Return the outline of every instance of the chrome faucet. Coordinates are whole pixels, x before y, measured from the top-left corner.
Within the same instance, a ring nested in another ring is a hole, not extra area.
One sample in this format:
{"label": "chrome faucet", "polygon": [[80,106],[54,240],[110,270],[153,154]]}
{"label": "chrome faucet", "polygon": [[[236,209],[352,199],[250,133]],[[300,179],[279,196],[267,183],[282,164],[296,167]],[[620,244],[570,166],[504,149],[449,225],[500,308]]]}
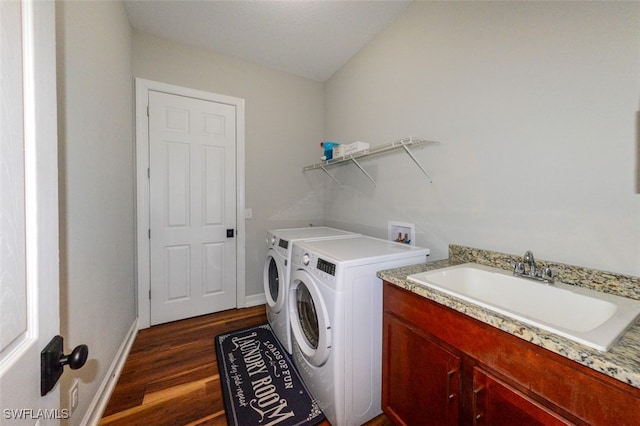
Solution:
{"label": "chrome faucet", "polygon": [[529,266],[529,275],[531,276],[535,276],[537,271],[537,267],[535,261],[534,255],[533,255],[532,251],[526,251],[524,255],[524,260]]}
{"label": "chrome faucet", "polygon": [[[526,251],[523,258],[524,262],[520,262],[512,261],[513,273],[516,276],[542,281],[550,284],[554,283],[553,271],[548,267],[543,267],[539,273],[532,251]],[[528,265],[529,272],[526,271],[526,265]]]}

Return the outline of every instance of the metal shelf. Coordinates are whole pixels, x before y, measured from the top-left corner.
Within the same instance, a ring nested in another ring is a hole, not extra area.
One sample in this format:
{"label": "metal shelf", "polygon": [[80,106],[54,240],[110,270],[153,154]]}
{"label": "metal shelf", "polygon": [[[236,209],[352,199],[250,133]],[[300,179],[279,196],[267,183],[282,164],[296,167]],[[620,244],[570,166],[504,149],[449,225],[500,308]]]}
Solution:
{"label": "metal shelf", "polygon": [[359,168],[374,185],[376,185],[375,181],[361,165],[358,161],[365,158],[401,149],[403,149],[416,164],[419,168],[429,179],[432,184],[432,179],[429,173],[423,167],[414,155],[409,148],[423,145],[434,144],[439,144],[439,142],[420,139],[416,139],[412,137],[408,137],[354,153],[349,155],[325,161],[304,167],[303,172],[319,169],[321,169],[335,181],[341,188],[342,185],[335,176],[330,173],[327,168],[352,162]]}

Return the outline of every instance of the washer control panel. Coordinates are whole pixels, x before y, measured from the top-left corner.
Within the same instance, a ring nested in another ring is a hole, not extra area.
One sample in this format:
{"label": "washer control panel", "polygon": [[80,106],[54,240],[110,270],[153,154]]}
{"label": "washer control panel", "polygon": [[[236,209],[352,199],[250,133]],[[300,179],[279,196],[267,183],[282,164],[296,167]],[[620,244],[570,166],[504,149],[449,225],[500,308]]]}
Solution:
{"label": "washer control panel", "polygon": [[289,241],[281,238],[277,238],[277,240],[273,248],[281,255],[286,259],[288,258],[288,253],[290,246],[291,245]]}
{"label": "washer control panel", "polygon": [[267,232],[266,245],[268,249],[273,249],[286,259],[288,258],[288,253],[291,246],[292,245],[290,241],[281,238],[271,232]]}
{"label": "washer control panel", "polygon": [[337,265],[327,260],[320,257],[315,253],[307,251],[296,245],[294,245],[292,255],[292,264],[294,268],[302,268],[313,275],[326,281],[335,281],[335,277],[337,272]]}
{"label": "washer control panel", "polygon": [[336,269],[336,265],[321,258],[318,258],[316,268],[324,272],[333,276],[335,276]]}

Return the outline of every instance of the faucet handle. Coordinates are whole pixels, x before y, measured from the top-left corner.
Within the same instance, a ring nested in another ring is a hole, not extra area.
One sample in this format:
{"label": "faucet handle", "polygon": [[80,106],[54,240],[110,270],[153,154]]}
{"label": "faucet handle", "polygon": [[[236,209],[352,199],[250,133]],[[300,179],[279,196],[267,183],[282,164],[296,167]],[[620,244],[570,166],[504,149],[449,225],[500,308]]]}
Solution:
{"label": "faucet handle", "polygon": [[551,283],[555,282],[554,281],[554,277],[553,272],[550,267],[544,267],[541,272],[541,278],[545,281]]}
{"label": "faucet handle", "polygon": [[512,260],[511,263],[512,268],[513,266],[513,273],[517,275],[519,275],[524,274],[525,270],[525,266],[523,262],[517,262]]}

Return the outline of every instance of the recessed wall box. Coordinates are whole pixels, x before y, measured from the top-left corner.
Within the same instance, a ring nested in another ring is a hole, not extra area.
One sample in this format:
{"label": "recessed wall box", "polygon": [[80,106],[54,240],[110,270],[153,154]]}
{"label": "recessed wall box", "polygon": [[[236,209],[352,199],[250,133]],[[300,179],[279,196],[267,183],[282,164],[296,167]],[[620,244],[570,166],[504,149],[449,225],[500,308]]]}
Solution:
{"label": "recessed wall box", "polygon": [[388,240],[405,243],[411,245],[415,245],[415,224],[393,221],[388,221]]}

